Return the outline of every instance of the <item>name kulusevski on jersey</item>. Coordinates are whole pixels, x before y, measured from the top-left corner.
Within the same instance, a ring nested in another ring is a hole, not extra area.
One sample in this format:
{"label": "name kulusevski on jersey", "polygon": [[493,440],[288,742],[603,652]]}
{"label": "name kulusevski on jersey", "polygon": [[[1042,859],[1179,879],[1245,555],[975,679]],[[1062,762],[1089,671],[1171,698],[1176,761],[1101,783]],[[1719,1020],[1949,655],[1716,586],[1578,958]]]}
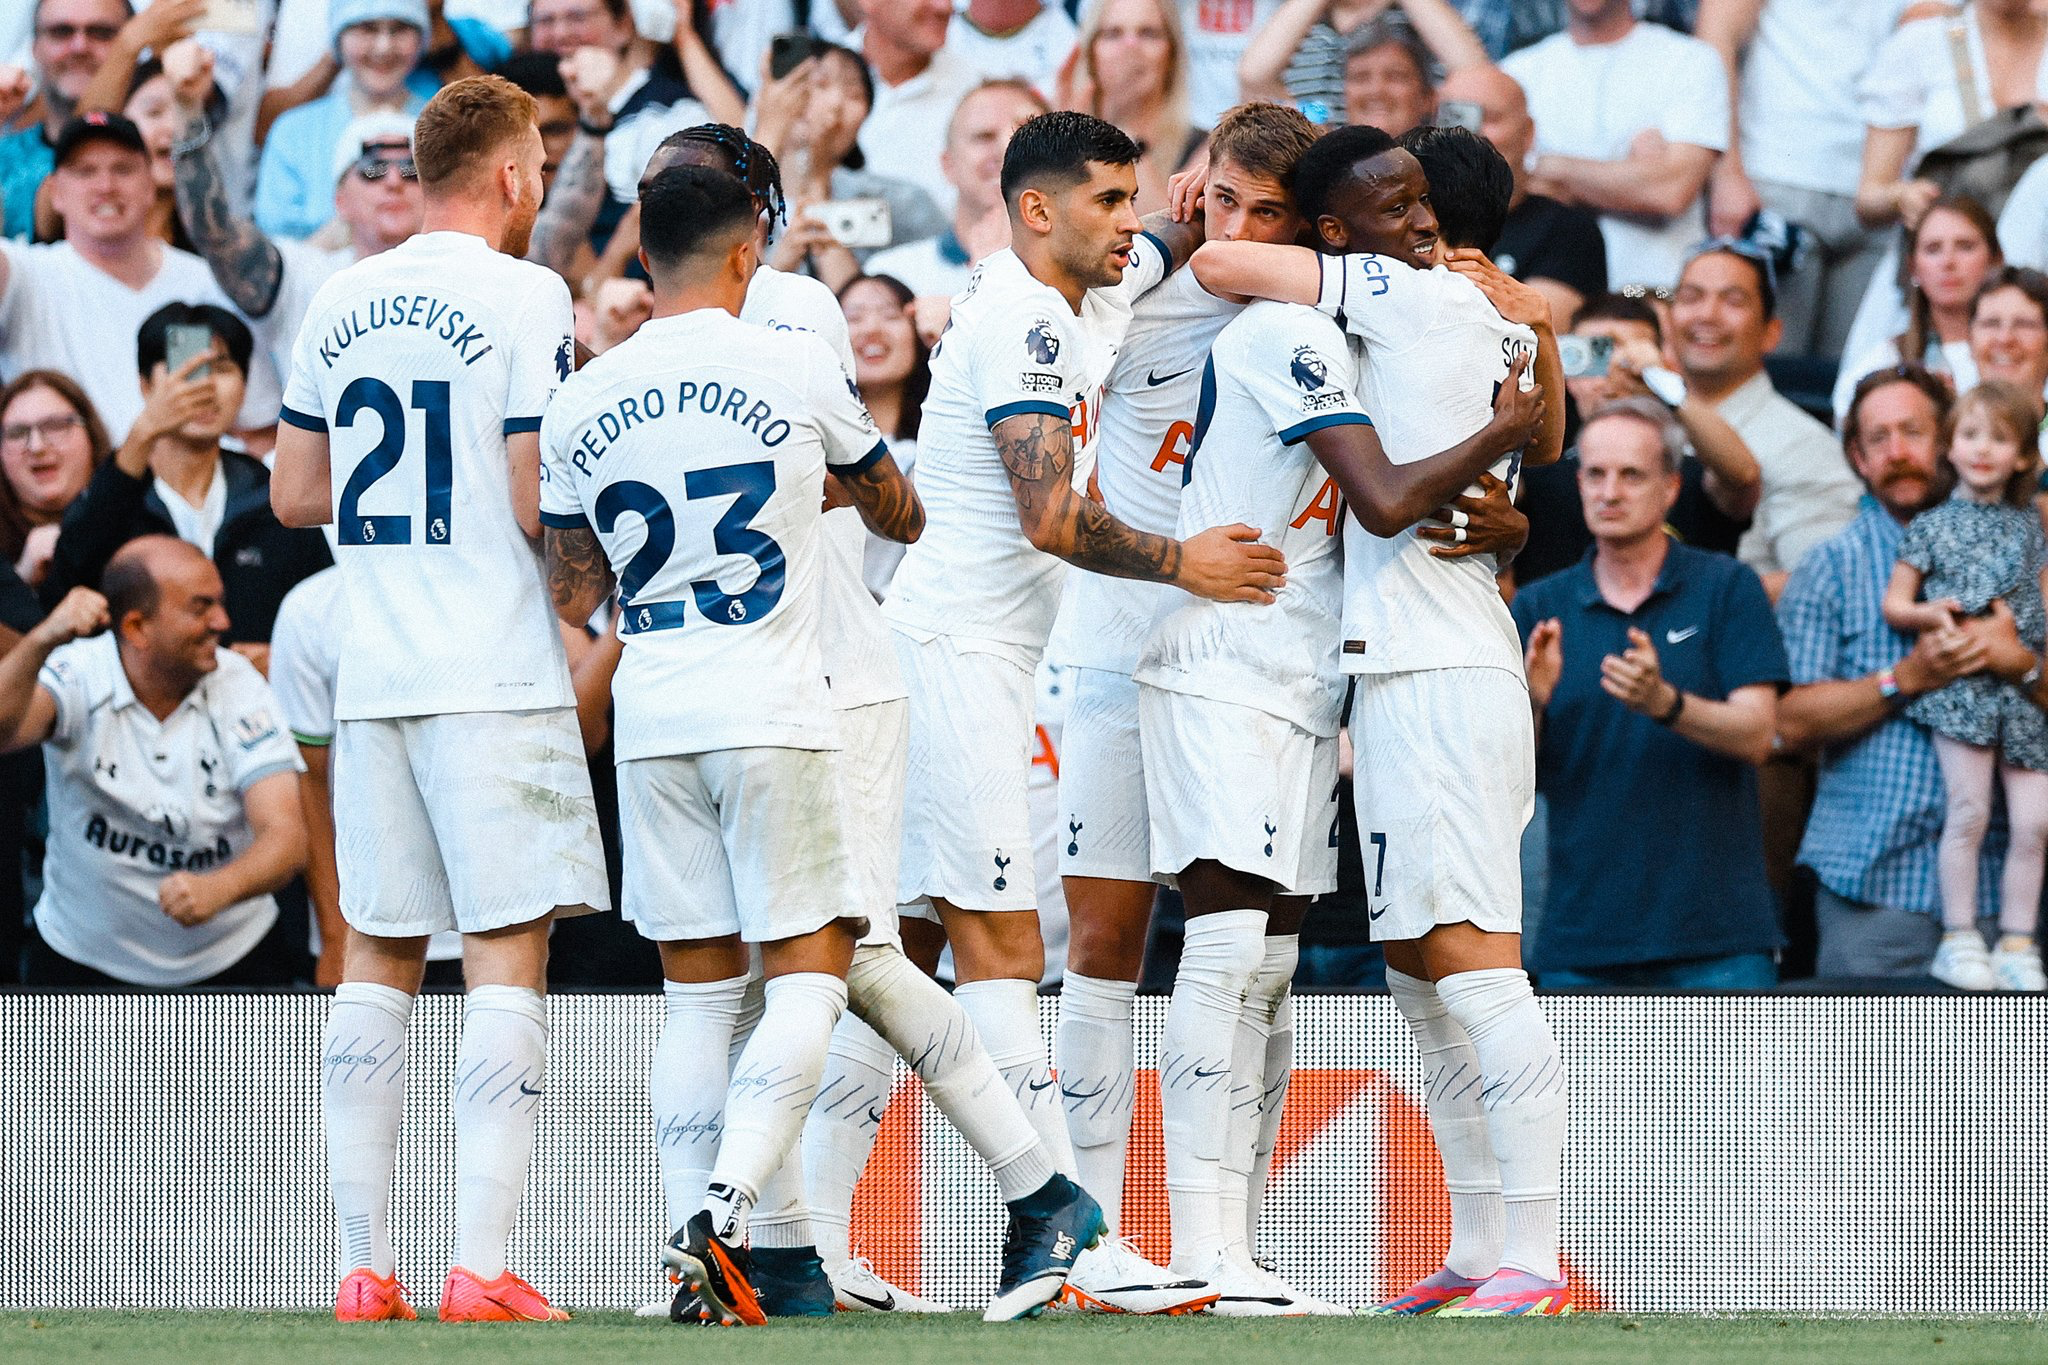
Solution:
{"label": "name kulusevski on jersey", "polygon": [[820,651],[820,503],[827,466],[852,472],[866,468],[887,452],[851,381],[826,343],[808,332],[768,330],[711,308],[647,322],[630,342],[594,360],[564,385],[542,424],[541,520],[554,528],[592,528],[619,580],[624,654],[614,686],[619,760],[747,747],[835,749],[839,741]]}
{"label": "name kulusevski on jersey", "polygon": [[482,711],[521,711],[574,705],[565,659],[534,548],[513,516],[506,436],[537,430],[553,392],[570,372],[572,309],[566,284],[546,268],[503,255],[470,233],[426,233],[338,272],[317,292],[299,337],[281,419],[328,435],[337,556],[350,605],[334,711],[343,720]]}

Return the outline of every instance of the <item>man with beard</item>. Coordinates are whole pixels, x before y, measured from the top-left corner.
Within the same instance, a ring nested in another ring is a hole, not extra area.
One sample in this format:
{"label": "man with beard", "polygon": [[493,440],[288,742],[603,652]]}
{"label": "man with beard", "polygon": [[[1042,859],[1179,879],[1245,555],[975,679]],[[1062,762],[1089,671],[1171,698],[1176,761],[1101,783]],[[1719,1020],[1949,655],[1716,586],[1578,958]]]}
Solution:
{"label": "man with beard", "polygon": [[532,544],[539,537],[539,429],[544,408],[572,367],[571,302],[561,278],[522,259],[541,196],[542,145],[532,98],[499,77],[479,77],[446,86],[419,115],[413,149],[425,200],[424,233],[340,272],[315,297],[299,341],[282,413],[271,499],[289,525],[335,524],[348,607],[335,706],[334,803],[341,912],[352,929],[323,1051],[323,1098],[341,1249],[337,1318],[382,1321],[416,1316],[395,1279],[388,1221],[391,1175],[403,1105],[406,1029],[433,932],[462,930],[467,1001],[452,1104],[458,1146],[455,1261],[439,1301],[442,1320],[550,1320],[567,1316],[505,1267],[506,1246],[526,1179],[548,1057],[544,989],[550,919],[609,907],[604,861],[564,651]]}
{"label": "man with beard", "polygon": [[1879,609],[1908,520],[1927,503],[1936,478],[1940,435],[1950,400],[1943,380],[1918,367],[1896,367],[1867,376],[1858,384],[1844,423],[1845,449],[1866,490],[1855,518],[1837,536],[1815,547],[1791,574],[1777,608],[1794,685],[1780,703],[1779,734],[1785,747],[1818,751],[1819,786],[1798,859],[1817,876],[1818,978],[1926,977],[1942,931],[1935,862],[1945,808],[1942,781],[1928,732],[1902,714],[1909,700],[1985,670],[2021,684],[2041,703],[2040,660],[2019,641],[2009,609],[1995,601],[1991,615],[1909,640],[1886,624]]}

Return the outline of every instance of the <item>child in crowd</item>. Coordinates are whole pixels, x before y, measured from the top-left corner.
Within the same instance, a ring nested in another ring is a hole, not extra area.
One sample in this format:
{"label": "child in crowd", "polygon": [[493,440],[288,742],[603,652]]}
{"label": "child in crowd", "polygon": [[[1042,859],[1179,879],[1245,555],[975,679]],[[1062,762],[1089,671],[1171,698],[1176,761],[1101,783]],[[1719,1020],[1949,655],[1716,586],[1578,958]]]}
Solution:
{"label": "child in crowd", "polygon": [[[1946,791],[1946,816],[1937,857],[1945,934],[1930,969],[1937,979],[1961,989],[2044,990],[2043,966],[2034,938],[2048,837],[2048,718],[2019,685],[1979,672],[1911,701],[1906,715],[1930,727]],[[2048,631],[2043,602],[2044,532],[2032,499],[2039,485],[2038,406],[2033,398],[2007,383],[1987,382],[1966,393],[1955,405],[1944,436],[1944,473],[1954,479],[1952,495],[1915,518],[1905,535],[1882,608],[1887,622],[1902,632],[1948,629],[1960,618],[1986,614],[2001,600],[2012,613],[2021,639],[2039,654]],[[1995,777],[2003,780],[2010,840],[2000,888],[2000,940],[1990,953],[1976,925],[1980,849],[1990,819]]]}

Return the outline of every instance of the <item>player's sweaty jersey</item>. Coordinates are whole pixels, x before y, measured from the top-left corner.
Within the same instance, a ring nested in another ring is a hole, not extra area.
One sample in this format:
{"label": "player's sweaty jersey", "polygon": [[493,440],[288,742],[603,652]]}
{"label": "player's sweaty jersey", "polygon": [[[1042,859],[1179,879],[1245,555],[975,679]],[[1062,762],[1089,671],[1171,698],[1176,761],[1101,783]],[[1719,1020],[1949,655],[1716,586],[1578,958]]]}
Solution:
{"label": "player's sweaty jersey", "polygon": [[[1105,508],[1136,530],[1157,535],[1176,535],[1185,461],[1192,447],[1204,369],[1211,342],[1243,306],[1210,295],[1189,271],[1177,272],[1137,303],[1116,364],[1105,386],[1093,478]],[[1183,600],[1172,586],[1086,572],[1068,574],[1063,598],[1046,652],[1054,663],[1130,673],[1155,621]]]}
{"label": "player's sweaty jersey", "polygon": [[1012,250],[985,259],[958,300],[932,361],[932,383],[920,426],[917,484],[928,517],[923,535],[906,553],[884,608],[884,617],[916,630],[998,642],[1035,654],[1044,648],[1058,604],[1064,562],[1032,546],[1019,524],[1017,505],[990,430],[1005,418],[1028,413],[1067,417],[1074,432],[1076,482],[1085,482],[1100,426],[1102,387],[1113,367],[1137,299],[1165,278],[1171,259],[1158,240],[1141,234],[1119,285],[1088,291],[1078,316],[1059,292],[1033,277]]}
{"label": "player's sweaty jersey", "polygon": [[514,516],[506,436],[537,429],[554,388],[570,374],[572,314],[568,289],[555,273],[497,252],[470,233],[425,233],[338,272],[316,293],[296,345],[281,420],[328,436],[337,553],[349,600],[335,708],[339,720],[561,707],[574,704],[563,650],[536,553]]}
{"label": "player's sweaty jersey", "polygon": [[649,321],[633,338],[592,361],[563,387],[543,424],[542,518],[550,527],[594,529],[619,579],[624,654],[614,683],[620,761],[740,747],[835,748],[838,734],[821,661],[820,505],[826,465],[860,470],[887,453],[849,379],[826,344],[813,334],[765,329],[713,308]]}
{"label": "player's sweaty jersey", "polygon": [[1178,533],[1183,539],[1219,525],[1241,522],[1263,529],[1262,541],[1281,550],[1288,563],[1287,581],[1273,605],[1208,601],[1189,598],[1153,629],[1134,675],[1140,683],[1262,710],[1322,737],[1337,734],[1344,687],[1337,661],[1344,583],[1338,526],[1344,514],[1337,486],[1304,442],[1316,430],[1343,424],[1371,424],[1353,396],[1358,376],[1350,342],[1331,319],[1309,307],[1260,301],[1229,323],[1216,338],[1203,380],[1203,411],[1179,512]]}
{"label": "player's sweaty jersey", "polygon": [[[1365,344],[1359,399],[1373,418],[1386,454],[1394,464],[1412,463],[1457,445],[1491,421],[1493,399],[1516,354],[1534,362],[1537,343],[1532,329],[1504,321],[1474,283],[1442,266],[1424,272],[1385,256],[1324,257],[1320,308]],[[1389,539],[1372,536],[1354,521],[1345,528],[1344,672],[1370,674],[1484,665],[1522,673],[1520,640],[1496,584],[1497,565],[1490,554],[1448,560],[1434,557],[1412,527]],[[1515,489],[1522,457],[1517,453],[1498,461],[1491,471]],[[1534,384],[1533,371],[1524,371],[1524,387]]]}
{"label": "player's sweaty jersey", "polygon": [[[825,512],[822,524],[823,658],[834,706],[844,709],[904,698],[905,692],[890,636],[877,604],[863,582],[863,567],[868,535],[857,508],[841,507]],[[751,280],[740,318],[774,330],[813,333],[826,342],[850,377],[855,365],[846,319],[832,291],[813,278],[761,266]]]}

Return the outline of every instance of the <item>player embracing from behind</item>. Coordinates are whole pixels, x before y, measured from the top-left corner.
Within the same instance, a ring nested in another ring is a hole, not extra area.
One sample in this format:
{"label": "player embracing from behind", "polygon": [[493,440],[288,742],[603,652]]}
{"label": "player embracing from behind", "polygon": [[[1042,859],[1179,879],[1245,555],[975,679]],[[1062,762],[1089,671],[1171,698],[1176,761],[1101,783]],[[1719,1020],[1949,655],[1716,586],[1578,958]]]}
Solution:
{"label": "player embracing from behind", "polygon": [[[1345,527],[1342,669],[1356,678],[1349,724],[1373,937],[1386,945],[1390,988],[1424,1058],[1426,1101],[1450,1193],[1453,1231],[1446,1267],[1383,1306],[1381,1311],[1467,1315],[1560,1313],[1570,1306],[1558,1259],[1558,1204],[1566,1096],[1559,1053],[1521,966],[1518,842],[1533,796],[1533,739],[1517,633],[1496,586],[1493,555],[1443,560],[1412,527],[1374,515],[1352,495],[1358,524]],[[1350,126],[1325,135],[1299,164],[1293,189],[1328,255],[1244,243],[1207,246],[1194,264],[1208,287],[1317,306],[1364,344],[1358,392],[1392,463],[1407,467],[1492,423],[1496,392],[1530,366],[1548,393],[1561,392],[1561,367],[1542,298],[1460,251],[1455,269],[1438,266],[1439,236],[1452,248],[1486,248],[1498,233],[1513,185],[1507,165],[1489,145],[1463,130],[1421,129],[1403,145],[1376,129]],[[1562,405],[1553,402],[1532,448],[1495,462],[1493,473],[1512,486],[1522,463],[1554,460],[1562,446]]]}
{"label": "player embracing from behind", "polygon": [[1160,216],[1141,224],[1132,208],[1138,147],[1115,127],[1087,115],[1059,111],[1029,120],[1010,140],[1001,175],[1014,246],[985,260],[959,300],[937,351],[920,436],[918,486],[930,520],[906,555],[885,605],[911,704],[900,899],[935,910],[954,949],[961,1003],[1066,1174],[1075,1172],[1064,1110],[1038,1029],[1036,987],[1044,966],[1035,903],[1027,782],[1031,766],[1032,677],[1052,624],[1066,564],[1121,577],[1173,583],[1206,597],[1268,602],[1283,580],[1284,560],[1245,526],[1219,528],[1187,542],[1136,530],[1087,498],[1078,486],[1100,422],[1101,388],[1116,359],[1133,304],[1192,250],[1194,235]]}
{"label": "player embracing from behind", "polygon": [[504,80],[487,76],[449,84],[419,114],[413,152],[426,205],[423,234],[338,272],[316,293],[294,351],[270,491],[279,520],[296,527],[333,522],[347,600],[332,762],[340,904],[351,931],[323,1054],[323,1102],[344,1272],[336,1313],[343,1320],[414,1317],[394,1274],[387,1210],[405,1086],[407,1025],[432,932],[462,930],[467,1001],[452,1102],[457,1138],[456,1255],[439,1304],[443,1320],[566,1318],[505,1266],[506,1245],[527,1176],[548,1054],[544,991],[550,917],[609,907],[604,864],[567,666],[536,556],[540,417],[572,361],[570,296],[558,275],[520,260],[541,198],[542,147],[532,98]]}

